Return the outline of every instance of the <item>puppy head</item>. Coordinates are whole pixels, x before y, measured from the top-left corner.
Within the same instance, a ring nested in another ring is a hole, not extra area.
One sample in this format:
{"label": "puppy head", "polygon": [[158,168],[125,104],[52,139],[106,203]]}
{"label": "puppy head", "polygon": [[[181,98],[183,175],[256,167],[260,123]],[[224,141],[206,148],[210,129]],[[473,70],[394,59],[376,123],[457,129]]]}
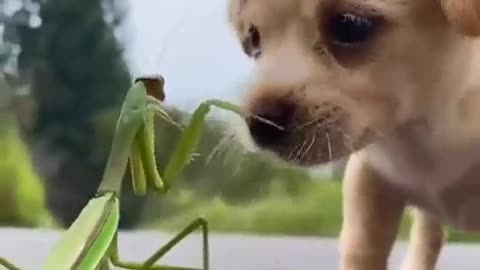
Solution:
{"label": "puppy head", "polygon": [[276,123],[272,125],[251,117],[248,122],[252,137],[259,147],[272,151],[284,159],[300,165],[314,165],[342,158],[360,149],[393,131],[438,109],[438,104],[447,99],[461,82],[467,68],[470,50],[468,37],[480,34],[479,7],[476,0],[229,0],[229,18],[244,53],[256,63],[257,76],[247,92],[245,107],[249,113]]}

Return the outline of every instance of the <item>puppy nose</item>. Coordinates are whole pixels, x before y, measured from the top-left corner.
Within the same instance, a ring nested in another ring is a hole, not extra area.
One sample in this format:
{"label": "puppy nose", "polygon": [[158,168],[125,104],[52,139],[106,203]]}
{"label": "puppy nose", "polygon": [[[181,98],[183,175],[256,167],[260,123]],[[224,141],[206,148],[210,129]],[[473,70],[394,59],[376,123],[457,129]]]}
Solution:
{"label": "puppy nose", "polygon": [[250,117],[248,124],[249,130],[254,141],[261,147],[268,148],[277,146],[283,143],[287,135],[286,129],[291,121],[294,110],[294,105],[288,102],[281,100],[262,100],[255,104],[251,111],[254,117]]}

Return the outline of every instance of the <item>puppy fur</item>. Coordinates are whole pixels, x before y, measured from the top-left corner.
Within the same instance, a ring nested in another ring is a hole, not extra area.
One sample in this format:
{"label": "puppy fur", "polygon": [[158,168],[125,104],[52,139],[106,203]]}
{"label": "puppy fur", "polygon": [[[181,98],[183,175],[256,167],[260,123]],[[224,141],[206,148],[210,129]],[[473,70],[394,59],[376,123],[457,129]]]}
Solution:
{"label": "puppy fur", "polygon": [[[443,227],[447,225],[467,231],[480,231],[480,77],[478,73],[480,62],[480,49],[477,38],[480,34],[480,1],[474,0],[229,0],[228,17],[239,44],[247,55],[255,61],[256,77],[246,91],[245,110],[251,114],[263,117],[276,123],[283,128],[274,128],[250,119],[248,123],[253,140],[260,148],[271,152],[287,162],[301,166],[314,166],[349,157],[343,184],[344,199],[343,203],[344,221],[340,237],[341,249],[341,270],[384,270],[393,244],[396,238],[401,217],[407,207],[412,207],[414,219],[409,251],[403,266],[403,270],[429,270],[434,269],[445,238]],[[368,18],[365,28],[357,29],[361,35],[363,30],[373,30],[362,42],[346,44],[356,33],[345,34],[351,26],[338,19],[343,14],[354,14],[356,19]]]}

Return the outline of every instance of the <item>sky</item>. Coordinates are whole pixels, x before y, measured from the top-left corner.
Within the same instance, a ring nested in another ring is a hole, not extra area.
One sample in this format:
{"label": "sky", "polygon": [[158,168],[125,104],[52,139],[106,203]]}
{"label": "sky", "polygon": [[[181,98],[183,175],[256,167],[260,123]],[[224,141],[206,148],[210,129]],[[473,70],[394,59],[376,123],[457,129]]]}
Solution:
{"label": "sky", "polygon": [[[203,101],[210,98],[224,99],[235,102],[239,102],[243,93],[242,88],[251,77],[253,64],[242,52],[227,22],[227,4],[229,0],[125,0],[128,14],[123,26],[119,32],[120,38],[126,51],[125,57],[134,77],[147,74],[162,74],[166,80],[166,103],[173,105],[180,109],[191,112]],[[21,2],[17,0],[6,0],[7,13],[11,14],[18,9]]]}
{"label": "sky", "polygon": [[224,99],[235,102],[239,101],[243,92],[242,87],[252,75],[252,62],[242,52],[226,20],[228,0],[210,0],[206,1],[192,0],[128,0],[129,12],[126,22],[126,32],[122,32],[122,38],[126,43],[126,57],[134,76],[154,73],[163,75],[166,80],[167,103],[188,111],[197,107],[200,102],[210,98]]}

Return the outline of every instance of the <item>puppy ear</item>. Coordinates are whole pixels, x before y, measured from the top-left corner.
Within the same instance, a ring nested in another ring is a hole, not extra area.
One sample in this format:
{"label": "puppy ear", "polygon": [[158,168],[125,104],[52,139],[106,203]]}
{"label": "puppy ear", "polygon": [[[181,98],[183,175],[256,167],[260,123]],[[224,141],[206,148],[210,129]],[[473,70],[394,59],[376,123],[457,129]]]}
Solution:
{"label": "puppy ear", "polygon": [[440,0],[443,11],[450,22],[461,33],[467,36],[474,37],[480,36],[480,0]]}

